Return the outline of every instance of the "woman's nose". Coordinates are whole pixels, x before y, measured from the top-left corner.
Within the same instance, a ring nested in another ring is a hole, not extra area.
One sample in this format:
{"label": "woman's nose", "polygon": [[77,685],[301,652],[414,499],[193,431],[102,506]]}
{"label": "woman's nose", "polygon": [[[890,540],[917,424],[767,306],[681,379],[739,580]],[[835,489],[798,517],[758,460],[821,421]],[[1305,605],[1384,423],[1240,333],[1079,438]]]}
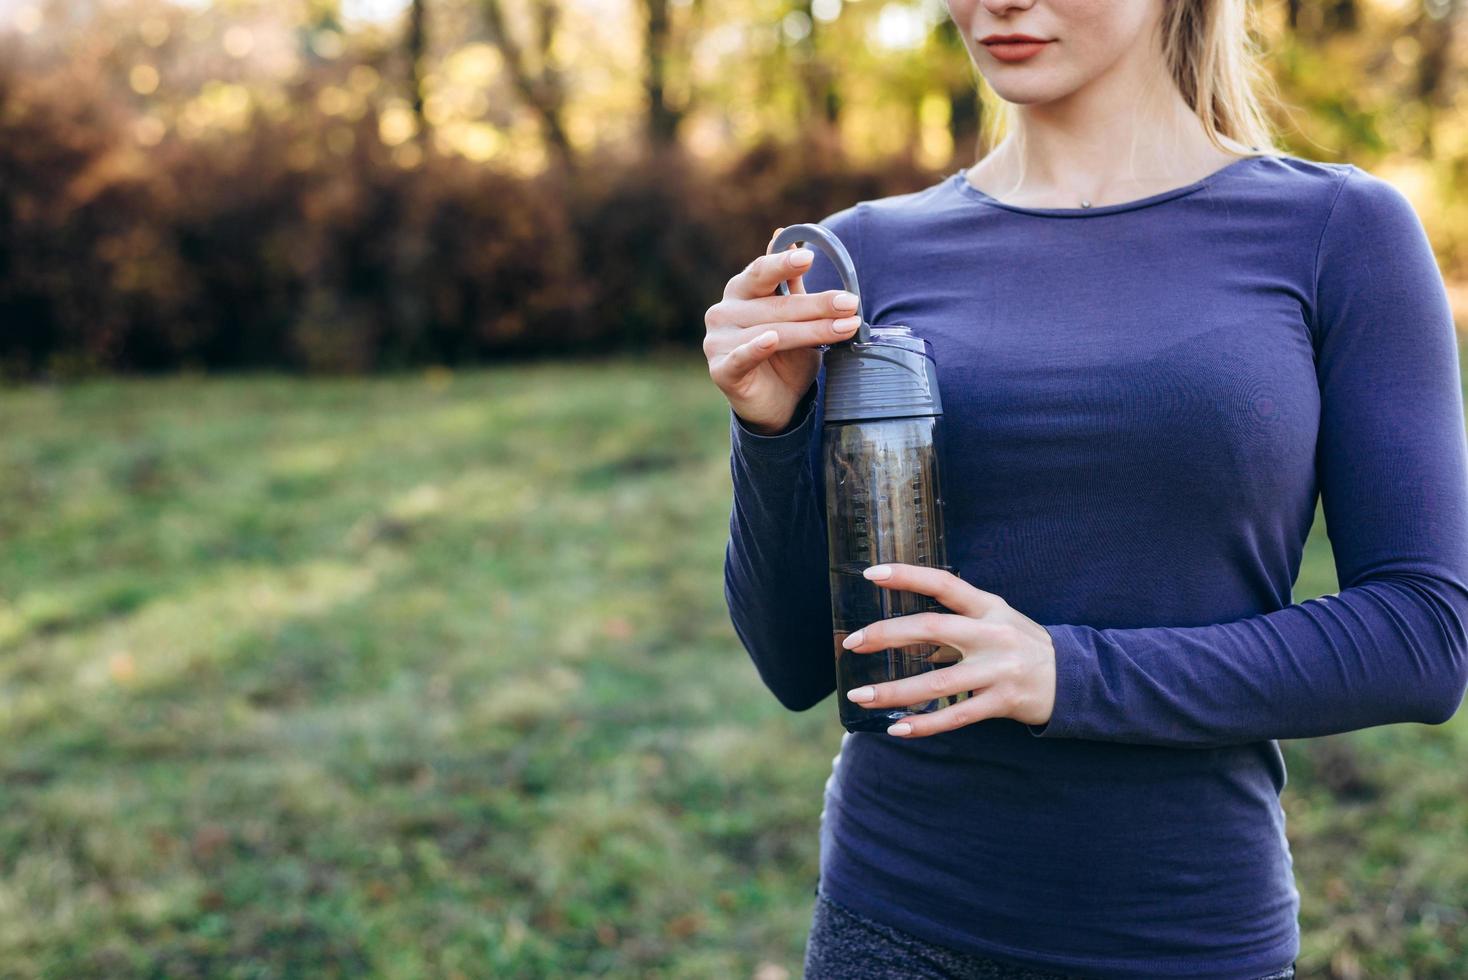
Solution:
{"label": "woman's nose", "polygon": [[[981,6],[996,17],[1001,17],[1012,11],[1022,11],[1034,6],[1035,0],[980,0]],[[997,25],[991,30],[987,30],[976,37],[986,36],[990,33],[1007,33],[1018,32],[1015,28]]]}

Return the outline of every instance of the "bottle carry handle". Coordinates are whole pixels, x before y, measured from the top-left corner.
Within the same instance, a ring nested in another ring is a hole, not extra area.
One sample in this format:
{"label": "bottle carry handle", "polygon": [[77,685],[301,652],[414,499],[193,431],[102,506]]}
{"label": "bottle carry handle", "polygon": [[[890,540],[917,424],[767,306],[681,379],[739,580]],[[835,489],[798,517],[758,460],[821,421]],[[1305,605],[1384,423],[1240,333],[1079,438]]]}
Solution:
{"label": "bottle carry handle", "polygon": [[[771,248],[772,254],[784,251],[790,244],[804,244],[812,246],[827,256],[834,266],[841,280],[843,289],[859,297],[855,314],[859,321],[858,330],[849,340],[863,344],[870,343],[870,330],[862,309],[862,303],[854,264],[841,241],[833,232],[819,224],[803,223],[785,227],[774,239]],[[789,295],[787,281],[781,280],[778,287],[781,295]]]}

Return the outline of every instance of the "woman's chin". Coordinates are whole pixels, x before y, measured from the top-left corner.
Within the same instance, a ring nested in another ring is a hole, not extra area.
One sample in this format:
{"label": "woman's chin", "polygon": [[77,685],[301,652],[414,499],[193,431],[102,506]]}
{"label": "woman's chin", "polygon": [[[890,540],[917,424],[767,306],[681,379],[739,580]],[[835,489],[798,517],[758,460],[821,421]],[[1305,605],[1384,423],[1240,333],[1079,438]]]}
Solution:
{"label": "woman's chin", "polygon": [[1058,87],[1038,84],[1007,84],[1005,79],[1000,79],[1001,84],[996,84],[992,77],[989,81],[990,86],[1000,98],[1007,102],[1018,105],[1033,105],[1053,101],[1064,94]]}

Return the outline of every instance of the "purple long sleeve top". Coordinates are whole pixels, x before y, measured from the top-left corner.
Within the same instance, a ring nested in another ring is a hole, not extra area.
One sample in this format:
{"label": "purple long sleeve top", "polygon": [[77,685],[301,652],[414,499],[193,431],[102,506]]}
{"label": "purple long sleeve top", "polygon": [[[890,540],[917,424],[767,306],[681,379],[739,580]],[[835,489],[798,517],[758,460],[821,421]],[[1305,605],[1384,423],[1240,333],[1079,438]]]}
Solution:
{"label": "purple long sleeve top", "polygon": [[[1468,683],[1468,460],[1455,333],[1443,281],[1417,213],[1396,188],[1365,170],[1282,155],[1243,158],[1190,185],[1117,205],[1056,209],[1004,204],[969,184],[961,170],[918,192],[862,202],[823,219],[852,253],[869,322],[906,325],[933,345],[944,410],[941,467],[949,559],[964,580],[1002,598],[1050,632],[1058,668],[1054,714],[1043,726],[998,717],[922,739],[845,733],[827,781],[820,824],[820,888],[841,904],[932,942],[1081,977],[1253,978],[1287,967],[1299,954],[1298,901],[1280,797],[1287,776],[1277,739],[1320,736],[1391,723],[1442,723],[1455,713]],[[733,625],[765,685],[791,711],[821,705],[835,689],[821,446],[824,369],[786,432],[762,437],[730,412],[733,495],[724,587]],[[1291,593],[1319,497],[1333,551],[1340,591],[1295,603]],[[820,252],[804,281],[810,293],[841,286]]]}

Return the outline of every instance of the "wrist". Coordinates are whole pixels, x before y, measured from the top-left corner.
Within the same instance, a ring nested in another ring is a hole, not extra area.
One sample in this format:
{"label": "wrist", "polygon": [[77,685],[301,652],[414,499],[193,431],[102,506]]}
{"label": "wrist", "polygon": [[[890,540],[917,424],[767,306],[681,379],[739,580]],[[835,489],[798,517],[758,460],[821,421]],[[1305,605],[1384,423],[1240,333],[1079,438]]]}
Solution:
{"label": "wrist", "polygon": [[772,426],[751,422],[735,413],[736,419],[746,430],[756,435],[767,437],[774,437],[787,433],[792,427],[791,420],[787,420],[784,424]]}
{"label": "wrist", "polygon": [[788,416],[782,424],[775,425],[753,422],[739,415],[737,411],[733,413],[738,424],[746,431],[755,435],[767,438],[774,438],[785,435],[800,427],[811,412],[818,386],[813,380],[809,387],[797,403],[792,414]]}

